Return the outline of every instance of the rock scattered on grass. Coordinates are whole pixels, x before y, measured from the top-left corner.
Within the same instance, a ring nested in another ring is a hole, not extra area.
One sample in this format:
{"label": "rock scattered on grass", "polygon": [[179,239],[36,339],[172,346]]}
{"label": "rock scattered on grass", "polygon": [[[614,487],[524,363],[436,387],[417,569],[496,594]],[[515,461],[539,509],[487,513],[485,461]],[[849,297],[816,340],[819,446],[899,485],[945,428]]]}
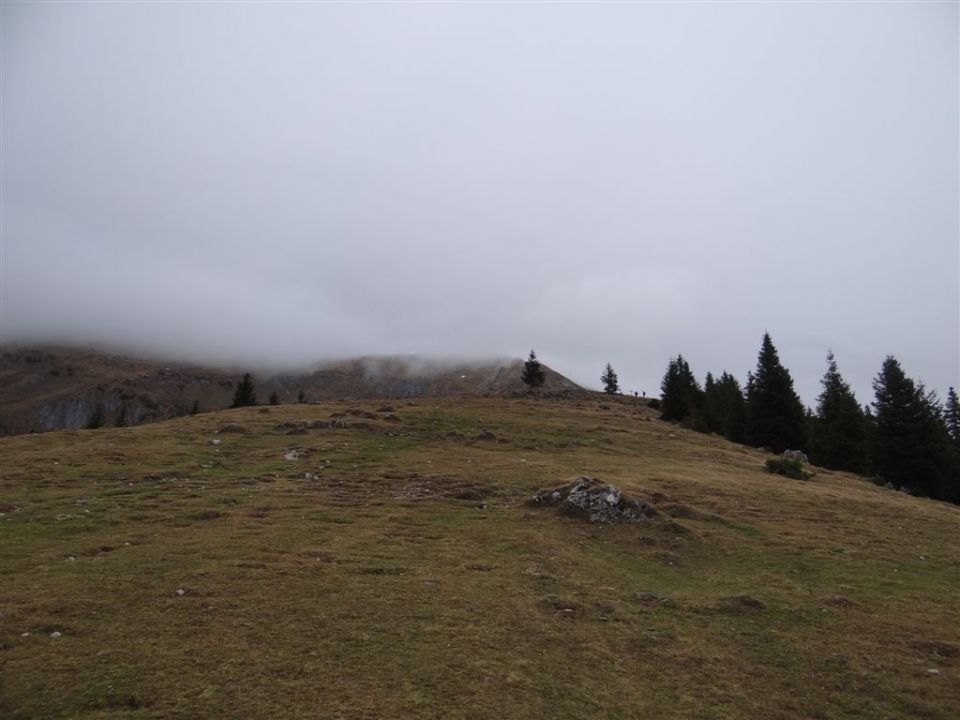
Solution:
{"label": "rock scattered on grass", "polygon": [[634,594],[634,599],[639,603],[646,607],[651,608],[659,607],[672,608],[676,608],[676,602],[664,594],[639,592]]}
{"label": "rock scattered on grass", "polygon": [[55,639],[58,638],[62,637],[62,633],[59,631],[54,631],[50,633],[50,637]]}
{"label": "rock scattered on grass", "polygon": [[562,514],[580,518],[595,523],[634,523],[650,519],[657,515],[657,511],[647,503],[624,494],[616,486],[604,483],[598,479],[585,476],[568,485],[541,491],[527,501],[526,505],[532,507],[557,507]]}
{"label": "rock scattered on grass", "polygon": [[784,451],[781,455],[782,459],[793,460],[805,464],[810,464],[807,455],[801,451],[797,450],[788,450],[790,449]]}

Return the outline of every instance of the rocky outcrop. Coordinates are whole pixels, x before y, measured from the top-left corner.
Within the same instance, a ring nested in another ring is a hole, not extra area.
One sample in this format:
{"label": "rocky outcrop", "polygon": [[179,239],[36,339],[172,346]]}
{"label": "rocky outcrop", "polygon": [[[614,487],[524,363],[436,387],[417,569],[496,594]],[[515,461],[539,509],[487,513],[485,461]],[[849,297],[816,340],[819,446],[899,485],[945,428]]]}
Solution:
{"label": "rocky outcrop", "polygon": [[584,476],[570,484],[551,489],[540,491],[527,501],[526,505],[530,507],[555,507],[563,514],[595,523],[634,523],[644,521],[656,516],[657,512],[652,506],[642,500],[632,498],[624,494],[616,486],[604,483],[598,479]]}
{"label": "rocky outcrop", "polygon": [[807,455],[801,451],[797,450],[790,450],[788,449],[783,452],[781,456],[784,459],[797,461],[803,464],[810,464]]}

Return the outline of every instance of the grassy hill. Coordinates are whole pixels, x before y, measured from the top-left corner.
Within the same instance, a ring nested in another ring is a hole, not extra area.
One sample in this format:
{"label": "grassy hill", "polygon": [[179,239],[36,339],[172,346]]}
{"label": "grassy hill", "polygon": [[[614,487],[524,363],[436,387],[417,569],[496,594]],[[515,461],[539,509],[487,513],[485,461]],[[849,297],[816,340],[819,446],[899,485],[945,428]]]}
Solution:
{"label": "grassy hill", "polygon": [[[9,718],[789,718],[955,718],[960,704],[960,508],[884,490],[850,475],[820,471],[806,483],[766,474],[760,452],[660,422],[642,402],[449,397],[392,403],[365,401],[223,411],[130,428],[0,438],[0,715]],[[661,514],[648,524],[596,526],[522,504],[534,491],[582,476],[594,475],[654,504]]]}
{"label": "grassy hill", "polygon": [[[230,407],[236,384],[247,369],[252,371],[261,403],[275,392],[281,402],[295,402],[302,391],[307,401],[371,398],[406,398],[453,395],[512,395],[527,391],[521,380],[522,361],[514,359],[468,361],[407,356],[375,356],[323,362],[310,369],[289,370],[200,366],[91,350],[51,347],[0,347],[0,436],[44,431],[87,428],[98,407],[106,426],[115,426],[120,416],[128,427],[187,414],[195,403],[202,412]],[[569,396],[584,392],[578,385],[546,366],[542,393]]]}

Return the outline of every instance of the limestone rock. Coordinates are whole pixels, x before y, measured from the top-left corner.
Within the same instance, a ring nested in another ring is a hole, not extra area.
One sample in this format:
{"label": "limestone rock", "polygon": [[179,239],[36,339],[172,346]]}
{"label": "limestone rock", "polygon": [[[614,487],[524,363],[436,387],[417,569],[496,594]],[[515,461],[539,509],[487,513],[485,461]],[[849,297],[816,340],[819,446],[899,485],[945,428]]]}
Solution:
{"label": "limestone rock", "polygon": [[797,450],[791,450],[787,449],[782,453],[781,457],[785,459],[794,460],[798,461],[804,464],[810,464],[807,455],[801,451]]}
{"label": "limestone rock", "polygon": [[616,486],[604,483],[596,478],[582,477],[573,483],[556,488],[541,491],[528,500],[526,504],[532,507],[557,507],[562,514],[580,518],[595,523],[632,523],[647,520],[657,515],[657,511],[646,502],[624,495]]}

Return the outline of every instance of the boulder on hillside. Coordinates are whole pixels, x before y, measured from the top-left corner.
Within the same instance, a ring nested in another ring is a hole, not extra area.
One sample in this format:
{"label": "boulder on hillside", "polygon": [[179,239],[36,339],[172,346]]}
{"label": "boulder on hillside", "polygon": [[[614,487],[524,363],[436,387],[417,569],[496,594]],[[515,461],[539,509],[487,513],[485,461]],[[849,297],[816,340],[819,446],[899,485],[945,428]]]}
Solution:
{"label": "boulder on hillside", "polygon": [[791,450],[787,449],[782,453],[781,457],[785,459],[798,461],[803,464],[810,464],[807,455],[801,451],[797,450]]}
{"label": "boulder on hillside", "polygon": [[573,483],[552,489],[540,491],[527,501],[526,505],[532,507],[557,507],[562,514],[580,518],[595,523],[632,523],[644,521],[657,515],[657,511],[646,502],[624,495],[616,486],[604,483],[597,478],[581,477]]}

